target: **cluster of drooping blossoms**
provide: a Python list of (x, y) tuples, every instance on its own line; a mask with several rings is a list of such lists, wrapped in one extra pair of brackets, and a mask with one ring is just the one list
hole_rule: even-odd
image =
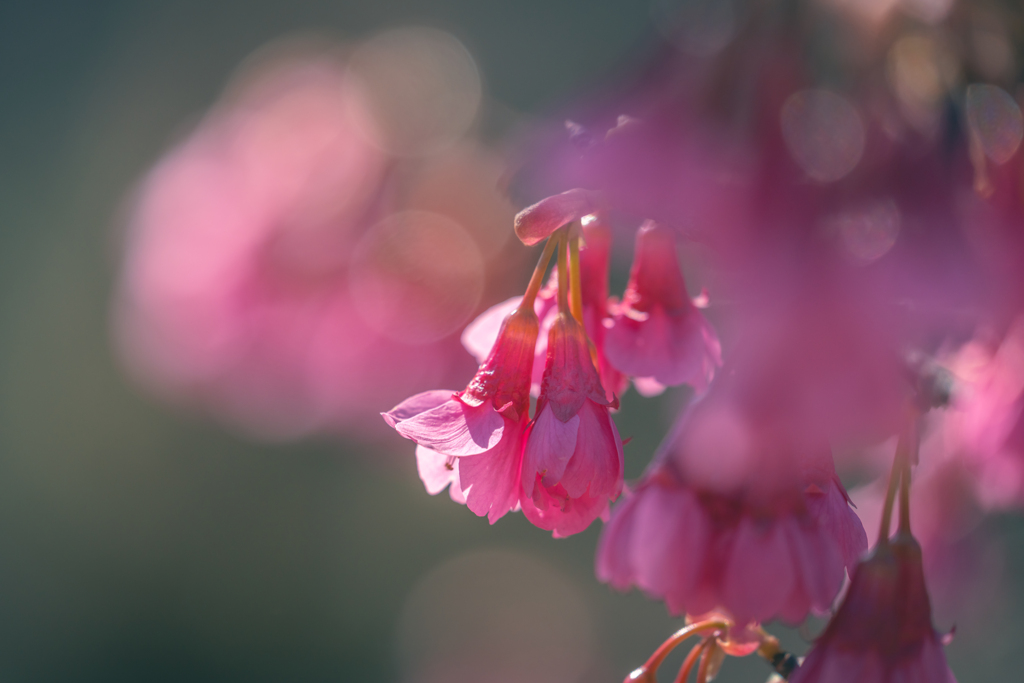
[[(617, 588), (636, 586), (692, 622), (631, 677), (651, 682), (666, 652), (684, 637), (702, 636), (676, 679), (683, 682), (700, 660), (696, 680), (706, 683), (724, 655), (758, 652), (772, 660), (779, 654), (758, 623), (770, 619), (799, 623), (808, 612), (828, 612), (839, 594), (845, 564), (850, 587), (800, 670), (794, 658), (780, 657), (778, 673), (802, 683), (916, 680), (945, 683), (953, 679), (931, 612), (941, 613), (949, 592), (967, 593), (978, 555), (964, 537), (984, 512), (1019, 507), (1024, 497), (1024, 349), (1020, 327), (1024, 239), (1024, 120), (1020, 107), (1019, 57), (1001, 23), (974, 10), (946, 12), (957, 3), (880, 3), (870, 26), (819, 17), (854, 10), (859, 3), (737, 3), (729, 21), (694, 10), (610, 106), (607, 98), (569, 127), (571, 144), (541, 150), (535, 181), (541, 195), (577, 185), (601, 190), (623, 214), (655, 218), (709, 244), (719, 279), (716, 300), (729, 299), (731, 354), (705, 397), (688, 408), (639, 483), (613, 511), (598, 552), (597, 575)], [(880, 474), (878, 482), (851, 495), (875, 533), (871, 555), (860, 557), (868, 541), (834, 473)], [(891, 476), (885, 477), (870, 446), (904, 431)], [(947, 401), (924, 389), (930, 364), (946, 365), (954, 386)], [(922, 22), (901, 13), (911, 6), (931, 6), (936, 15)], [(842, 42), (802, 40), (842, 25)], [(841, 78), (821, 78), (821, 64), (837, 65)], [(894, 537), (890, 525), (897, 495), (901, 513)], [(614, 360), (615, 338), (606, 334), (604, 350)], [(950, 353), (974, 329), (976, 339)], [(722, 37), (717, 48), (697, 41)], [(693, 28), (713, 16), (707, 32)]]
[[(690, 637), (702, 637), (684, 661), (676, 681), (686, 681), (696, 665), (699, 682), (711, 681), (726, 655), (745, 656), (755, 652), (770, 662), (778, 675), (796, 683), (859, 683), (913, 680), (931, 683), (955, 683), (943, 651), (944, 638), (933, 627), (921, 548), (910, 529), (910, 472), (917, 455), (918, 416), (912, 409), (895, 455), (883, 502), (879, 536), (871, 553), (864, 556), (866, 536), (835, 474), (827, 448), (802, 461), (798, 470), (806, 486), (801, 495), (771, 498), (775, 505), (750, 505), (752, 489), (770, 490), (777, 471), (756, 468), (797, 445), (763, 426), (753, 439), (747, 437), (755, 420), (728, 414), (727, 401), (714, 391), (695, 407), (655, 460), (633, 497), (620, 507), (605, 531), (597, 559), (599, 577), (622, 589), (632, 583), (665, 600), (671, 610), (688, 613), (688, 626), (672, 636), (626, 681), (656, 682), (656, 671), (670, 651)], [(779, 648), (777, 641), (757, 623), (772, 618), (799, 624), (809, 611), (826, 614), (840, 589), (844, 563), (852, 578), (846, 593), (822, 635), (802, 662)], [(731, 444), (718, 440), (720, 471), (708, 481), (693, 455), (702, 449), (698, 425), (730, 420)], [(768, 482), (747, 482), (747, 495), (722, 495), (719, 488), (738, 462), (759, 472)], [(892, 512), (899, 496), (899, 526), (891, 537)], [(752, 447), (766, 451), (759, 463)]]
[[(492, 308), (467, 329), (463, 340), (470, 351), (484, 358), (476, 375), (463, 392), (433, 391), (414, 396), (382, 415), (401, 435), (416, 442), (419, 473), (428, 491), (434, 495), (448, 486), (451, 497), (492, 522), (518, 508), (534, 524), (561, 538), (584, 530), (598, 517), (607, 518), (610, 503), (618, 498), (623, 488), (623, 444), (611, 415), (630, 375), (667, 384), (690, 383), (703, 391), (721, 360), (717, 337), (688, 298), (670, 234), (650, 223), (639, 230), (634, 268), (620, 314), (617, 302), (609, 300), (607, 284), (610, 236), (596, 198), (580, 189), (552, 197), (522, 211), (515, 219), (516, 232), (527, 246), (548, 240), (525, 295)], [(542, 287), (549, 260), (557, 253), (557, 263), (547, 287)], [(531, 390), (538, 394), (534, 415), (529, 415)], [(609, 338), (618, 339), (614, 358), (608, 352)]]

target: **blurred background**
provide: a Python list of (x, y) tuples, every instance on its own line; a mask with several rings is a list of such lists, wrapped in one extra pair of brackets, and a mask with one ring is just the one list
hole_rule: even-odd
[[(441, 681), (492, 682), (619, 681), (680, 624), (640, 593), (616, 594), (595, 580), (592, 566), (599, 527), (558, 542), (513, 513), (492, 527), (446, 497), (426, 495), (416, 474), (412, 444), (382, 430), (374, 413), (416, 390), (464, 384), (474, 364), (457, 345), (458, 331), (474, 314), (521, 291), (535, 254), (507, 240), (514, 211), (498, 191), (509, 157), (505, 145), (531, 118), (549, 114), (643, 54), (661, 11), (641, 2), (324, 1), (11, 2), (0, 6), (0, 679), (7, 681)], [(313, 94), (309, 111), (352, 104), (316, 100), (316, 82), (356, 83), (372, 120), (383, 123), (364, 159), (338, 170), (373, 187), (324, 211), (352, 214), (354, 262), (345, 273), (315, 270), (318, 297), (351, 276), (373, 284), (354, 297), (379, 352), (371, 365), (335, 362), (339, 384), (359, 374), (359, 391), (288, 385), (285, 407), (258, 400), (266, 387), (281, 389), (259, 369), (291, 361), (287, 338), (233, 369), (254, 381), (232, 395), (199, 369), (188, 386), (166, 387), (167, 354), (193, 344), (206, 350), (212, 341), (174, 336), (180, 316), (193, 310), (172, 285), (154, 290), (175, 323), (139, 317), (124, 282), (152, 281), (145, 245), (161, 233), (146, 220), (147, 202), (160, 193), (161, 176), (147, 175), (165, 153), (185, 165), (198, 157), (233, 182), (231, 144), (250, 121), (272, 125), (274, 106), (294, 87)], [(1024, 524), (1011, 516), (984, 522), (1002, 544), (991, 552), (998, 588), (980, 596), (947, 652), (960, 682), (1012, 679), (1024, 634)], [(374, 301), (395, 293), (393, 253), (412, 236), (443, 236), (443, 287), (426, 298), (455, 317), (429, 317), (397, 331)], [(671, 391), (654, 400), (627, 393), (617, 420), (626, 445), (627, 478), (637, 477), (687, 395)], [(441, 78), (451, 101), (381, 86), (406, 63)], [(281, 418), (288, 406), (305, 405), (304, 417), (344, 400), (354, 416), (349, 423)], [(279, 212), (255, 184), (246, 188), (261, 230), (279, 230)], [(769, 669), (751, 659), (726, 664), (722, 681), (764, 681)], [(265, 168), (320, 176), (319, 165), (276, 156), (269, 142)], [(437, 373), (411, 377), (399, 355), (404, 343)], [(772, 626), (799, 653), (820, 624), (799, 632)], [(406, 379), (394, 396), (375, 391), (374, 373)], [(627, 245), (613, 265), (613, 291), (622, 291), (630, 251)], [(282, 68), (314, 63), (316, 77), (279, 80)], [(288, 277), (314, 262), (286, 249)], [(138, 351), (147, 334), (167, 347), (150, 357)], [(244, 329), (263, 338), (274, 324), (246, 319)], [(286, 286), (271, 295), (272, 307), (292, 299)], [(347, 337), (345, 327), (323, 336), (328, 346)], [(954, 621), (939, 612), (937, 627), (946, 631)], [(408, 310), (422, 310), (424, 302), (409, 294)], [(401, 117), (430, 109), (433, 119)], [(302, 247), (320, 256), (316, 238)]]

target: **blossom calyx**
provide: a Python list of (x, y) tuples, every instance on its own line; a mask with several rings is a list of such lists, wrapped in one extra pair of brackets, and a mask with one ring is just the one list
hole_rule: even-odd
[(532, 309), (520, 307), (510, 313), (503, 322), (496, 341), (488, 357), (469, 384), (459, 397), (462, 402), (471, 406), (478, 406), (488, 400), (492, 400), (494, 409), (514, 420), (528, 414), (532, 370), (539, 325), (537, 315)]
[(891, 542), (879, 544), (871, 555), (864, 559), (857, 568), (843, 603), (800, 667), (790, 678), (792, 683), (856, 683), (867, 680), (889, 683), (906, 679), (932, 683), (955, 683), (955, 679), (947, 664), (941, 641), (932, 624), (930, 601), (926, 590), (920, 545), (908, 534), (897, 534)]
[(541, 389), (541, 402), (536, 409), (538, 415), (546, 405), (550, 407), (554, 416), (563, 422), (567, 422), (579, 412), (585, 401), (589, 399), (602, 406), (618, 407), (618, 401), (609, 401), (606, 397), (600, 378), (592, 359), (589, 341), (583, 328), (567, 313), (560, 313), (549, 332), (547, 365)]

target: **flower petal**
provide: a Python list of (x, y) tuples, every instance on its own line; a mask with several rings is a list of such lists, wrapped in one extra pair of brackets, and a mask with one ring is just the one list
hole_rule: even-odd
[(461, 492), (461, 487), (459, 482), (458, 461), (449, 464), (450, 456), (443, 455), (422, 446), (416, 446), (417, 471), (429, 495), (436, 495), (442, 491), (451, 483), (453, 492), (457, 489)]
[(459, 456), (475, 455), (491, 449), (500, 442), (504, 429), (505, 421), (489, 401), (473, 408), (456, 399), (451, 399), (438, 406), (397, 423), (394, 427), (399, 433), (423, 446), (446, 455)]
[(381, 414), (385, 421), (392, 427), (396, 427), (397, 423), (411, 418), (438, 406), (451, 399), (456, 392), (448, 390), (433, 390), (414, 395), (402, 402), (390, 410)]
[(523, 432), (525, 428), (524, 424), (506, 424), (503, 438), (496, 447), (484, 453), (458, 459), (460, 477), (468, 488), (467, 505), (478, 516), (486, 515), (491, 525), (519, 504), (518, 496), (520, 489), (520, 471), (523, 453)]
[(465, 349), (481, 364), (486, 361), (495, 342), (502, 325), (507, 316), (517, 308), (522, 299), (521, 295), (517, 296), (489, 308), (469, 324), (462, 333), (461, 342)]
[(566, 467), (576, 448), (577, 437), (580, 421), (578, 414), (567, 422), (562, 422), (555, 417), (549, 404), (542, 410), (530, 431), (526, 446), (523, 467), (523, 487), (527, 496), (532, 496), (537, 475), (540, 474), (547, 485), (557, 484), (561, 479)]
[(774, 522), (760, 521), (756, 522), (745, 516), (739, 526), (722, 585), (722, 596), (724, 605), (735, 617), (738, 624), (754, 621), (765, 622), (776, 616), (793, 587), (794, 580), (793, 563), (785, 536)]

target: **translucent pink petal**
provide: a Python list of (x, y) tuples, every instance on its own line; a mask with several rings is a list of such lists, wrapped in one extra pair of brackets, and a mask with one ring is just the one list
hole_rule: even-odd
[(520, 470), (523, 452), (523, 440), (522, 435), (525, 425), (509, 423), (506, 427), (503, 438), (496, 447), (485, 453), (458, 459), (460, 478), (467, 490), (466, 498), (468, 507), (479, 516), (486, 515), (491, 525), (517, 506), (520, 487)]
[(513, 297), (486, 310), (466, 327), (461, 336), (461, 341), (466, 350), (475, 357), (478, 363), (485, 363), (496, 340), (502, 324), (507, 316), (517, 308), (522, 299), (522, 296)]
[(577, 436), (581, 417), (576, 416), (564, 423), (557, 419), (549, 406), (545, 406), (532, 427), (527, 441), (523, 466), (523, 486), (527, 496), (532, 496), (537, 475), (541, 476), (546, 485), (555, 485), (560, 481), (567, 465), (576, 448)]
[(596, 555), (595, 572), (599, 581), (607, 583), (617, 590), (626, 590), (634, 583), (636, 574), (632, 567), (637, 561), (631, 551), (632, 539), (637, 530), (636, 515), (636, 508), (639, 498), (639, 494), (630, 496), (615, 508), (609, 521), (602, 530)]
[[(453, 499), (457, 496), (461, 498), (461, 487), (459, 481), (458, 460), (435, 452), (421, 446), (416, 446), (417, 471), (429, 495), (436, 495), (450, 485)], [(450, 458), (456, 462), (449, 463)]]
[(741, 624), (751, 621), (766, 622), (777, 615), (794, 585), (793, 563), (785, 536), (779, 529), (777, 524), (744, 517), (739, 526), (723, 580), (722, 589), (722, 605), (733, 614), (737, 622)]
[(833, 479), (825, 488), (824, 493), (811, 493), (806, 496), (809, 511), (819, 525), (838, 545), (843, 562), (851, 573), (858, 560), (867, 550), (868, 545), (866, 533), (860, 519), (847, 501), (841, 489), (841, 484)]
[[(844, 574), (844, 564), (837, 543), (814, 524), (803, 525), (791, 517), (779, 521), (787, 536), (794, 563), (797, 583), (795, 590), (802, 591), (809, 601), (809, 607), (821, 613), (827, 610), (837, 595), (842, 585)], [(787, 614), (789, 622), (801, 622), (806, 615), (806, 611), (801, 615)]]
[(721, 352), (717, 337), (700, 312), (691, 307), (676, 315), (670, 315), (659, 305), (648, 312), (645, 320), (637, 320), (623, 312), (616, 315), (605, 335), (604, 345), (606, 354), (611, 364), (626, 374), (634, 377), (651, 378), (661, 385), (670, 386), (687, 383), (700, 392), (706, 389), (716, 368), (721, 365)]
[(562, 491), (560, 495), (554, 495), (546, 486), (536, 486), (532, 497), (521, 496), (520, 500), (523, 513), (531, 523), (540, 528), (552, 531), (554, 537), (563, 538), (583, 531), (596, 519), (608, 509), (608, 500), (587, 495), (574, 499), (567, 498)]
[(489, 450), (498, 444), (504, 431), (505, 421), (489, 401), (473, 408), (456, 399), (451, 399), (431, 409), (396, 423), (395, 428), (400, 434), (430, 449), (447, 455), (460, 456), (474, 455)]
[(573, 456), (560, 477), (549, 482), (545, 479), (545, 484), (561, 482), (570, 497), (578, 498), (588, 491), (595, 497), (615, 498), (621, 488), (622, 471), (619, 453), (621, 445), (607, 408), (587, 400), (577, 416), (579, 422)]
[(636, 496), (639, 500), (634, 514), (636, 527), (629, 552), (634, 559), (636, 584), (651, 595), (666, 598), (670, 596), (674, 604), (686, 604), (704, 565), (710, 533), (709, 523), (697, 500), (687, 490), (671, 490), (655, 485), (646, 488)]
[(450, 400), (456, 392), (447, 390), (433, 390), (414, 395), (402, 402), (387, 412), (381, 414), (384, 419), (391, 427), (395, 427), (397, 423), (411, 418), (436, 407)]

